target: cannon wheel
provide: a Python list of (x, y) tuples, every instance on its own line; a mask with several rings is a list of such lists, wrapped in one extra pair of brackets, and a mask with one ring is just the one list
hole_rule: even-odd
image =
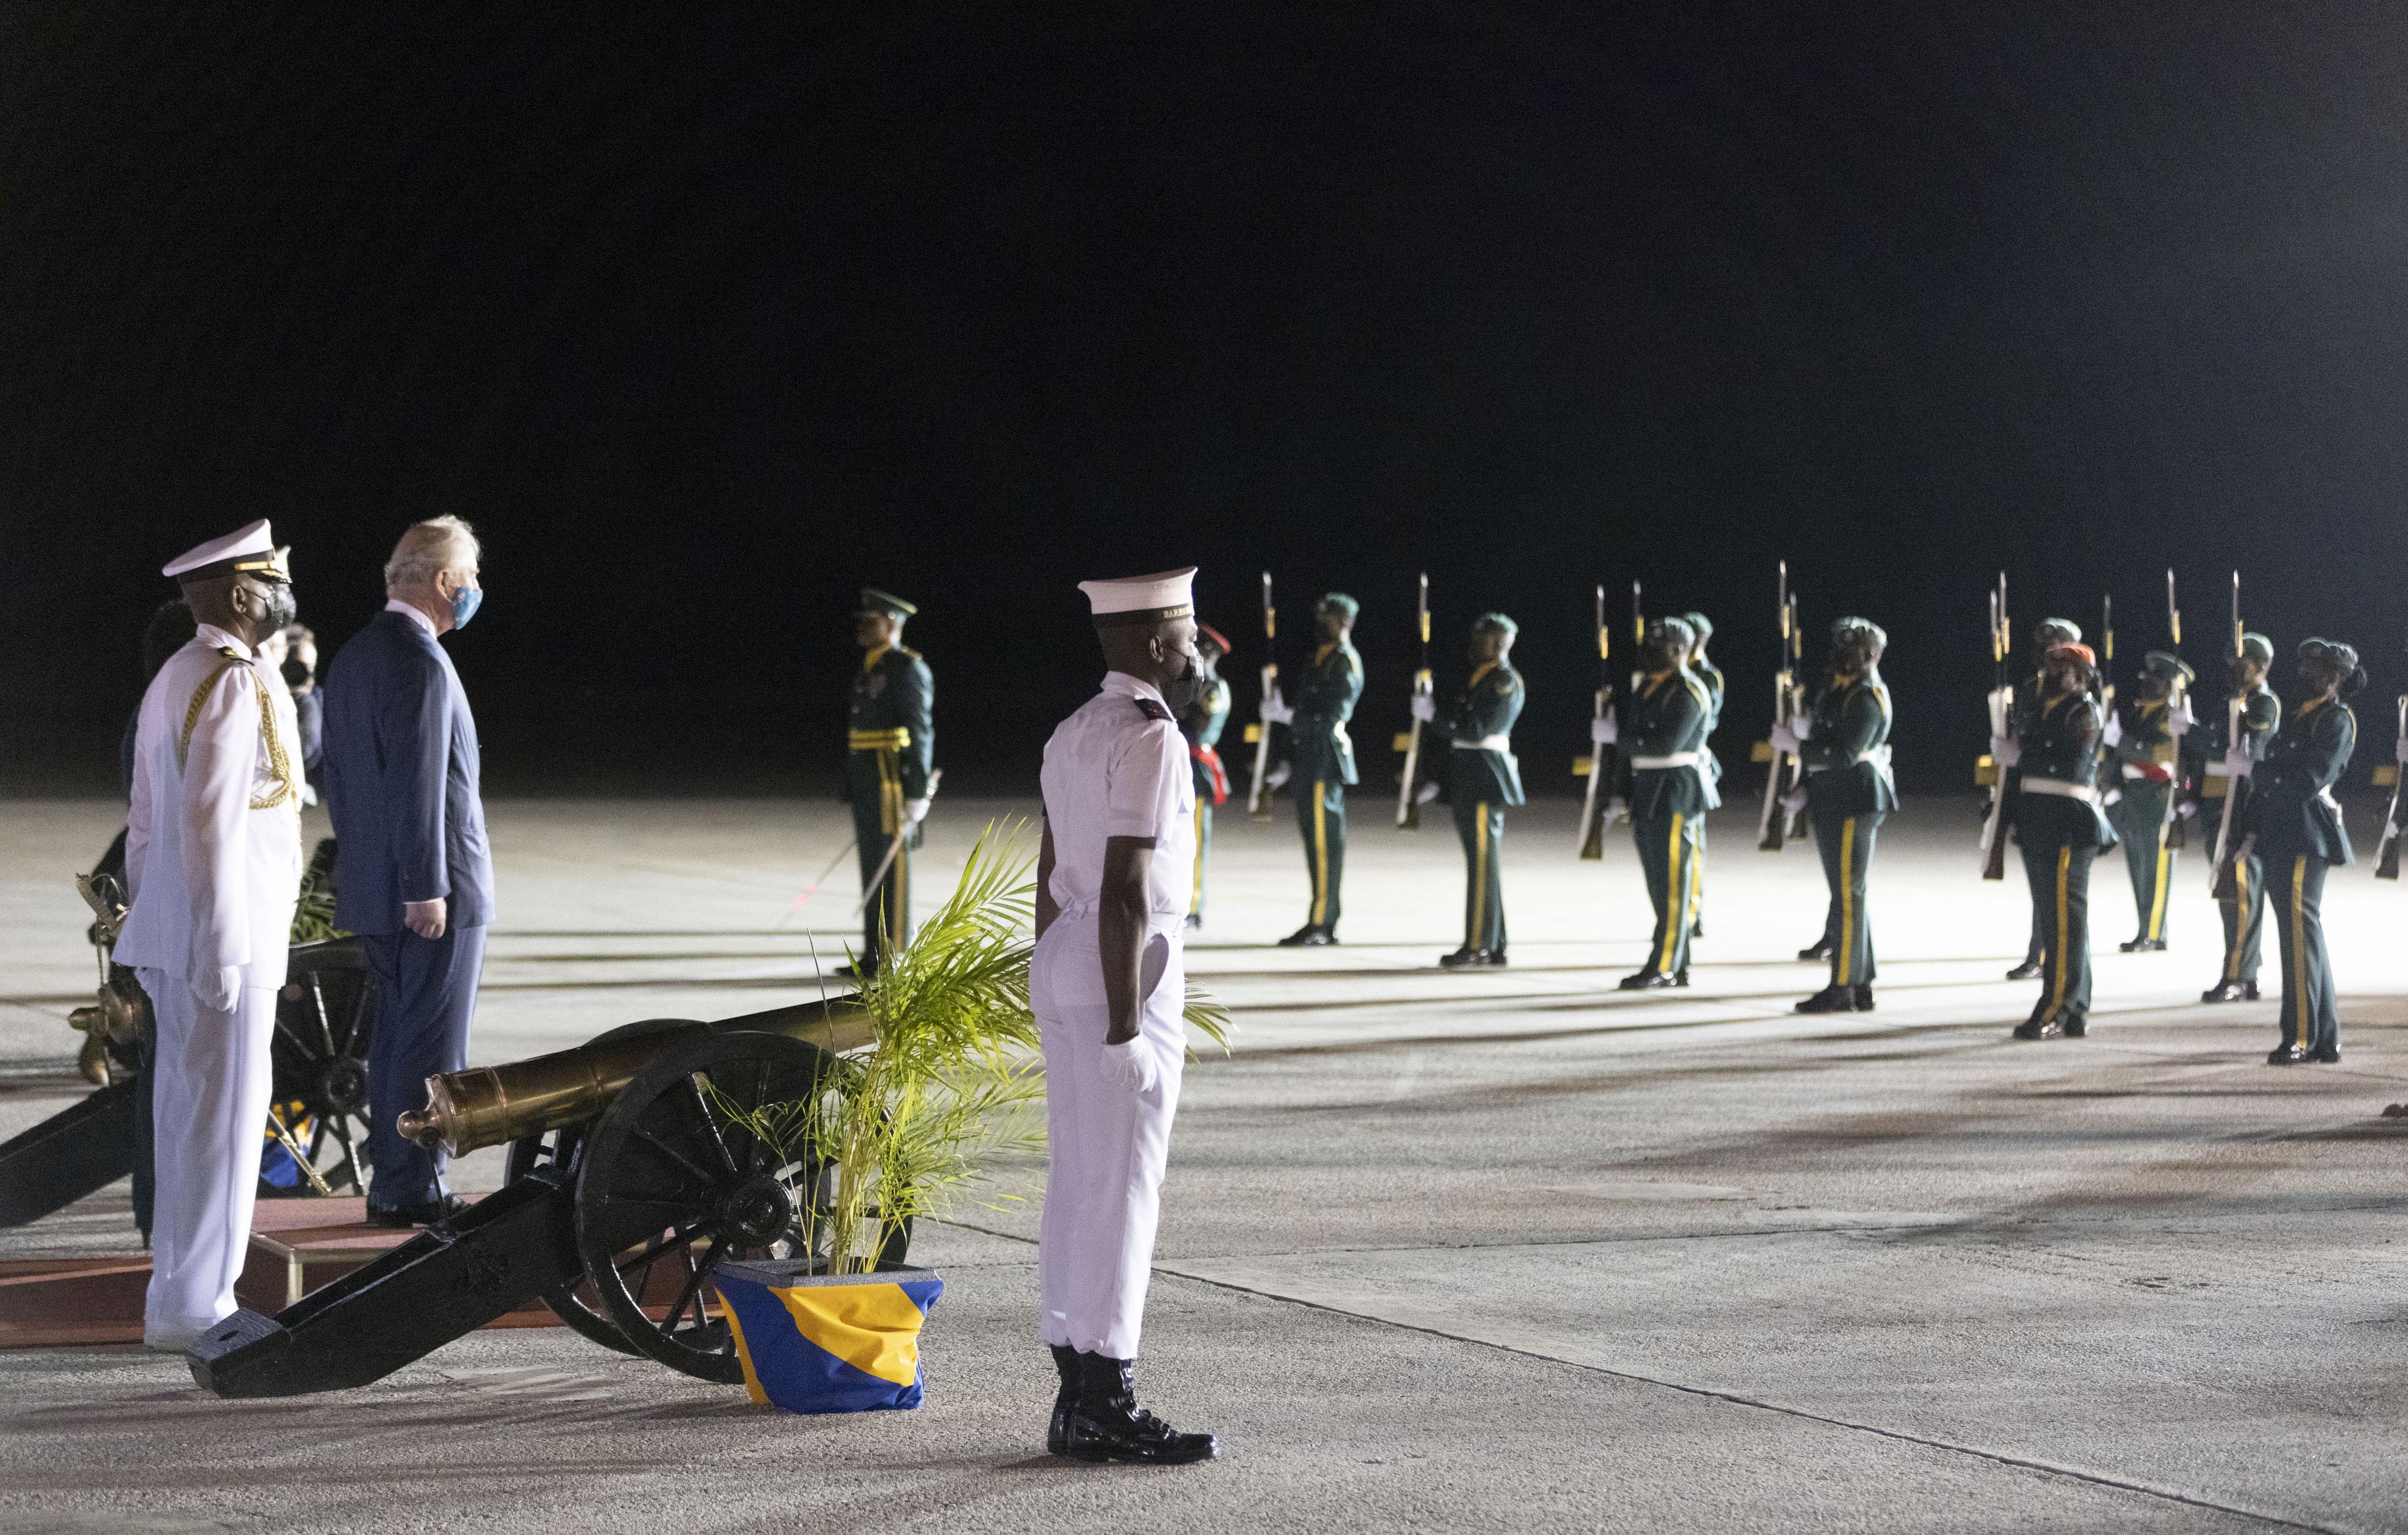
[[(627, 1355), (639, 1353), (580, 1273), (576, 1280), (546, 1287), (540, 1298), (564, 1324), (591, 1341)], [(579, 1150), (587, 1126), (580, 1124), (523, 1137), (509, 1144), (506, 1160), (506, 1184), (542, 1168), (565, 1169), (573, 1180)], [(606, 1031), (588, 1043), (596, 1045), (630, 1036), (695, 1027), (695, 1019), (657, 1018), (629, 1023)], [(573, 1248), (575, 1238), (572, 1229), (563, 1238)]]
[[(362, 945), (357, 939), (337, 939), (291, 947), (287, 981), (279, 996), (271, 1051), (273, 1084), (271, 1102), (286, 1114), (288, 1123), (308, 1125), (301, 1143), (312, 1164), (334, 1189), (362, 1190), (369, 1110), (367, 1056), (378, 1008), (378, 991)], [(311, 1192), (305, 1181), (298, 1193)]]
[[(796, 1190), (824, 1176), (827, 1164), (809, 1148), (783, 1164), (774, 1150), (714, 1105), (714, 1097), (743, 1110), (812, 1099), (822, 1090), (834, 1058), (806, 1041), (740, 1030), (699, 1039), (671, 1050), (627, 1086), (584, 1134), (578, 1149), (576, 1222), (579, 1257), (605, 1312), (637, 1350), (692, 1376), (724, 1384), (741, 1384), (741, 1367), (727, 1322), (710, 1313), (710, 1277), (726, 1259), (808, 1256), (814, 1243), (802, 1228)], [(645, 1303), (663, 1264), (674, 1280), (674, 1297), (658, 1316)]]

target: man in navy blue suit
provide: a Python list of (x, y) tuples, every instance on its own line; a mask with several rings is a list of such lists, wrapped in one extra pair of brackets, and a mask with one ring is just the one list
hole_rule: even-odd
[(426, 1076), (463, 1069), (493, 903), (492, 866), (480, 799), (479, 745), (467, 698), (438, 637), (468, 621), (481, 599), (479, 543), (467, 523), (447, 515), (407, 530), (385, 568), (386, 608), (340, 649), (323, 684), (326, 794), (341, 856), (336, 922), (364, 938), (384, 998), (370, 1048), (369, 1220), (391, 1227), (432, 1224), (466, 1207), (444, 1188), (442, 1155), (401, 1138), (394, 1126), (400, 1113), (422, 1106)]

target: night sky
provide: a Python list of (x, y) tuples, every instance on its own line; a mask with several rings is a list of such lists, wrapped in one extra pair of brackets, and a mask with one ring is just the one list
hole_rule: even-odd
[(394, 21), (370, 6), (253, 12), (18, 6), (0, 27), (0, 536), (12, 662), (0, 672), (0, 764), (13, 787), (107, 792), (164, 559), (259, 515), (294, 545), (304, 617), (337, 643), (378, 607), (380, 562), (408, 520), (455, 511), (488, 535), (484, 613), (451, 644), (477, 708), (496, 790), (814, 791), (836, 782), (853, 590), (873, 582), (923, 604), (910, 638), (938, 672), (939, 759), (962, 789), (1029, 787), (1044, 734), (1100, 675), (1075, 581), (1197, 562), (1203, 617), (1240, 638), (1240, 711), (1252, 710), (1257, 573), (1274, 572), (1293, 643), (1309, 596), (1335, 586), (1360, 597), (1370, 686), (1355, 737), (1377, 749), (1404, 723), (1414, 573), (1432, 575), (1443, 677), (1475, 613), (1512, 612), (1532, 701), (1520, 743), (1535, 789), (1567, 789), (1593, 682), (1590, 588), (1645, 582), (1650, 611), (1707, 609), (1734, 689), (1724, 755), (1742, 758), (1769, 708), (1774, 561), (1789, 560), (1812, 629), (1856, 611), (1887, 626), (1908, 787), (1958, 789), (1980, 746), (1984, 590), (2003, 565), (2018, 625), (2117, 600), (2120, 658), (2163, 640), (2162, 572), (2180, 570), (2193, 661), (2220, 645), (2229, 571), (2241, 568), (2253, 628), (2353, 639), (2374, 673), (2371, 715), (2408, 682), (2397, 576), (2408, 553), (2408, 14), (2376, 4), (2048, 6), (1959, 5), (782, 7), (750, 20), (462, 7)]

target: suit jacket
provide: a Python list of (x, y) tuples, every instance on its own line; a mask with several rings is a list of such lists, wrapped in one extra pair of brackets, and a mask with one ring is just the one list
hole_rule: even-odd
[(446, 899), (451, 928), (485, 926), (494, 917), (494, 880), (480, 795), (479, 743), (468, 702), (450, 658), (426, 629), (405, 614), (382, 611), (338, 652), (325, 676), (323, 742), (327, 801), (341, 855), (336, 922), (355, 933), (380, 934), (401, 931), (403, 903)]

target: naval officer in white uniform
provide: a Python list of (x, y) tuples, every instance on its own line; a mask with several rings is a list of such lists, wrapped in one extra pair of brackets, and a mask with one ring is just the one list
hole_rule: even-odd
[(1061, 1377), (1047, 1448), (1081, 1459), (1167, 1464), (1211, 1458), (1219, 1449), (1212, 1434), (1179, 1432), (1137, 1406), (1133, 1378), (1169, 1137), (1185, 1049), (1182, 939), (1195, 862), (1193, 776), (1177, 720), (1206, 680), (1196, 647), (1191, 568), (1125, 580), (1083, 582), (1109, 669), (1097, 695), (1059, 725), (1046, 746), (1041, 778), (1045, 809), (1030, 989), (1046, 1066), (1051, 1158), (1039, 1256), (1039, 1335), (1052, 1347)]
[(131, 908), (114, 952), (118, 962), (136, 969), (156, 1016), (157, 1050), (150, 1082), (156, 1129), (152, 1272), (146, 1300), (145, 1343), (179, 1352), (236, 1308), (233, 1287), (244, 1266), (271, 1086), (269, 1048), (301, 870), (299, 807), (304, 770), (291, 697), (260, 665), (255, 646), (294, 619), (287, 560), (264, 519), (178, 557), (162, 573), (178, 580), (197, 623), (195, 637), (172, 656), (150, 683), (138, 715), (126, 853)]

